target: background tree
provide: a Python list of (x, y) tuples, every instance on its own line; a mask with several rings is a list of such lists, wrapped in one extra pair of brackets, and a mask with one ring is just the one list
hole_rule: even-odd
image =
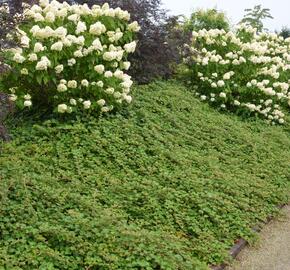
[(285, 26), (284, 25), (279, 33), (278, 31), (278, 34), (286, 39), (286, 38), (290, 37), (290, 28)]
[(216, 9), (199, 9), (191, 14), (190, 18), (185, 22), (185, 31), (197, 31), (203, 29), (209, 30), (212, 29), (223, 29), (227, 31), (230, 29), (229, 19), (227, 17), (225, 13)]
[(268, 29), (264, 28), (263, 20), (268, 19), (273, 19), (272, 15), (270, 13), (270, 9), (266, 8), (262, 8), (262, 6), (261, 5), (257, 5), (252, 9), (245, 9), (246, 14), (245, 14), (243, 19), (242, 19), (241, 23), (245, 23), (252, 26), (256, 28), (258, 32), (263, 32), (261, 31), (266, 30)]

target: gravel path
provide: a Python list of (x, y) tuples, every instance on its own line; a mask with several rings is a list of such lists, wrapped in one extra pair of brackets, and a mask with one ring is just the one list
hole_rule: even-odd
[(248, 247), (243, 250), (232, 267), (227, 268), (227, 270), (290, 270), (290, 206), (286, 206), (283, 210), (284, 215), (277, 220), (271, 221), (262, 231), (260, 235), (260, 240), (258, 244), (252, 247)]

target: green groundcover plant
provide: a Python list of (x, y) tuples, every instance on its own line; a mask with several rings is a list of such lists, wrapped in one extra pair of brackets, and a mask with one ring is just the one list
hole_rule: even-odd
[(217, 114), (214, 109), (196, 99), (194, 95), (178, 83), (157, 82), (137, 89), (131, 109), (125, 107), (118, 113), (97, 119), (92, 115), (88, 121), (62, 122), (50, 120), (43, 123), (20, 119), (16, 127), (10, 126), (13, 137), (12, 143), (0, 145), (0, 270), (19, 270), (81, 270), (200, 270), (207, 269), (206, 265), (222, 263), (229, 260), (228, 251), (238, 238), (243, 237), (248, 240), (253, 240), (255, 234), (250, 230), (278, 210), (276, 206), (289, 200), (290, 150), (289, 126), (267, 126), (260, 120), (242, 121), (233, 114)]
[(215, 29), (207, 30), (204, 29), (197, 32), (193, 32), (193, 44), (191, 47), (192, 56), (185, 59), (187, 70), (185, 71), (186, 77), (189, 81), (193, 82), (196, 94), (201, 100), (206, 101), (215, 106), (223, 110), (227, 109), (233, 111), (246, 115), (258, 115), (273, 124), (277, 123), (282, 124), (285, 122), (285, 114), (289, 111), (290, 99), (289, 85), (290, 81), (290, 39), (285, 39), (279, 35), (264, 32), (258, 34), (255, 28), (241, 24), (237, 28), (235, 32)]
[(30, 107), (34, 105), (54, 110), (60, 113), (68, 113), (86, 110), (92, 112), (108, 112), (124, 103), (130, 103), (132, 99), (130, 95), (130, 89), (133, 83), (130, 76), (125, 73), (130, 67), (130, 62), (127, 61), (127, 56), (135, 51), (136, 45), (133, 34), (140, 29), (137, 22), (129, 23), (130, 13), (119, 8), (111, 9), (107, 3), (102, 6), (95, 5), (90, 8), (85, 4), (81, 5), (42, 0), (39, 5), (35, 5), (23, 11), (27, 22), (20, 24), (13, 38), (19, 39), (21, 47), (2, 52), (11, 70), (1, 78), (2, 90), (9, 91), (10, 97), (19, 108)]

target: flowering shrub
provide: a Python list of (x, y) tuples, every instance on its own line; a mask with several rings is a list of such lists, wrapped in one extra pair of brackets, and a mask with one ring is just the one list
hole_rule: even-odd
[(130, 95), (130, 88), (133, 83), (130, 76), (125, 73), (131, 65), (127, 60), (127, 56), (135, 51), (136, 43), (133, 39), (135, 34), (139, 29), (138, 23), (134, 22), (129, 24), (130, 14), (118, 8), (111, 9), (107, 3), (102, 6), (95, 5), (90, 8), (86, 5), (70, 5), (66, 2), (62, 3), (55, 1), (41, 0), (39, 5), (34, 5), (23, 12), (28, 22), (21, 24), (17, 30), (16, 36), (20, 41), (22, 47), (5, 52), (7, 63), (11, 67), (10, 72), (2, 78), (2, 87), (10, 90), (10, 98), (21, 108), (36, 105), (52, 108), (59, 113), (69, 113), (81, 110), (99, 111), (107, 112), (124, 102), (129, 104), (132, 99)]
[(255, 114), (267, 119), (270, 123), (284, 123), (285, 112), (283, 108), (290, 104), (290, 94), (289, 90), (290, 76), (290, 38), (286, 39), (275, 34), (263, 33), (257, 34), (256, 29), (249, 26), (239, 25), (235, 32), (227, 32), (223, 30), (201, 30), (198, 32), (193, 32), (193, 46), (191, 48), (192, 55), (184, 60), (188, 68), (187, 75), (196, 83), (195, 88), (196, 95), (201, 99), (221, 108), (230, 110), (247, 115)]

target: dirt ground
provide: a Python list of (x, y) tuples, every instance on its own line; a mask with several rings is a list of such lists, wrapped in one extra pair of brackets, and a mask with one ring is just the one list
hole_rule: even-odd
[(256, 245), (252, 247), (248, 246), (241, 252), (236, 261), (232, 266), (227, 268), (227, 270), (290, 270), (290, 205), (283, 209), (283, 215), (277, 219), (270, 222), (262, 231), (260, 235), (260, 240)]

